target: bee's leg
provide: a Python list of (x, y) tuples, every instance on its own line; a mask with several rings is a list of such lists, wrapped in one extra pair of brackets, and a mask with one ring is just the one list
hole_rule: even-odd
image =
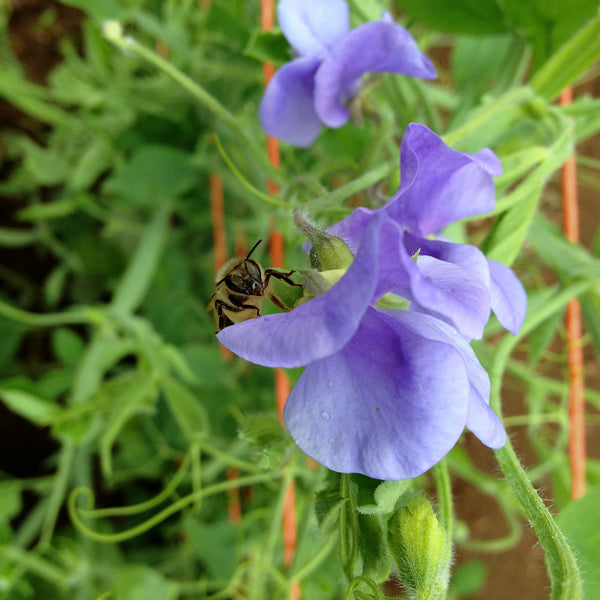
[(269, 298), (273, 303), (274, 304), (281, 309), (287, 312), (289, 312), (291, 309), (286, 306), (280, 298), (276, 295), (272, 293), (269, 297)]
[(256, 311), (256, 316), (260, 316), (260, 312), (259, 308), (253, 305), (245, 304), (233, 297), (230, 297), (231, 305), (221, 300), (215, 300), (214, 305), (218, 318), (218, 326), (219, 328), (217, 332), (228, 326), (235, 324), (223, 311), (226, 310), (232, 312), (240, 312), (246, 309), (252, 309)]
[(219, 327), (218, 331), (220, 331), (226, 327), (232, 325), (233, 325), (233, 323), (226, 315), (222, 313), (222, 308), (221, 310), (221, 314), (219, 314), (218, 327)]
[(234, 306), (233, 307), (224, 303), (223, 303), (225, 307), (229, 310), (233, 312), (240, 312), (246, 309), (251, 309), (256, 311), (256, 317), (260, 316), (260, 310), (257, 306), (249, 304), (245, 304), (240, 300), (232, 296), (229, 299)]
[(265, 269), (265, 278), (264, 283), (265, 287), (267, 286), (271, 277), (275, 277), (276, 278), (284, 281), (288, 284), (295, 287), (303, 287), (303, 284), (298, 284), (294, 282), (289, 278), (295, 271), (293, 270), (286, 273), (282, 273), (273, 269)]

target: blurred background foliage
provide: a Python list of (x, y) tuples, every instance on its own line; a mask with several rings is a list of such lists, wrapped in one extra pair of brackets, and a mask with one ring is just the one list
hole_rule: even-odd
[[(66, 2), (12, 1), (0, 11), (0, 95), (4, 100), (0, 150), (3, 204), (0, 225), (0, 598), (285, 598), (291, 577), (300, 574), (304, 598), (344, 598), (345, 584), (330, 530), (316, 519), (315, 496), (334, 477), (321, 468), (310, 469), (281, 426), (274, 409), (273, 372), (221, 355), (206, 305), (213, 291), (213, 259), (209, 175), (223, 177), (229, 253), (267, 238), (273, 224), (285, 234), (289, 268), (307, 266), (290, 209), (302, 205), (323, 224), (331, 223), (359, 204), (377, 206), (398, 186), (398, 149), (402, 131), (410, 121), (425, 122), (461, 150), (474, 152), (489, 144), (504, 162), (494, 222), (464, 224), (451, 235), (481, 244), (492, 258), (514, 265), (530, 293), (532, 312), (546, 306), (556, 292), (578, 284), (586, 320), (588, 357), (600, 350), (600, 236), (597, 231), (600, 110), (597, 71), (598, 1), (436, 0), (351, 2), (353, 23), (379, 18), (382, 9), (391, 8), (437, 64), (440, 79), (431, 83), (391, 76), (376, 77), (360, 100), (364, 121), (323, 133), (311, 150), (282, 147), (282, 170), (274, 171), (267, 162), (257, 111), (263, 85), (261, 60), (286, 61), (288, 49), (279, 31), (261, 35), (257, 0), (73, 0)], [(519, 439), (535, 485), (546, 485), (584, 559), (593, 552), (568, 499), (566, 387), (555, 373), (566, 367), (561, 338), (562, 305), (558, 305), (511, 358), (507, 427)], [(490, 572), (521, 540), (520, 508), (494, 466), (491, 452), (473, 447), (467, 435), (448, 458), (456, 485), (458, 518), (473, 489), (486, 522), (498, 520), (479, 540), (467, 513), (456, 528), (458, 564), (451, 589), (453, 598), (545, 597), (547, 582), (539, 553), (529, 574), (511, 577), (521, 589), (505, 594)], [(596, 203), (584, 218), (585, 246), (568, 244), (555, 226), (559, 197), (547, 184), (577, 143), (590, 151), (580, 153), (580, 177)], [(132, 52), (122, 52), (102, 36), (103, 20), (119, 19), (127, 34), (186, 75), (221, 104), (219, 115), (169, 73)], [(281, 547), (282, 479), (297, 477), (298, 547), (291, 570), (284, 568)], [(598, 446), (591, 445), (587, 481), (597, 499), (600, 473)], [(578, 80), (581, 90), (572, 106), (561, 109), (553, 103), (561, 88)], [(493, 324), (476, 351), (489, 366), (500, 329)], [(373, 494), (354, 500), (361, 513), (390, 512)], [(94, 489), (96, 508), (121, 507), (97, 515), (72, 489)], [(268, 176), (281, 187), (275, 204), (252, 192), (265, 189)], [(597, 420), (600, 393), (590, 389), (586, 398)], [(600, 597), (597, 581), (586, 581), (589, 598)], [(239, 500), (243, 512), (238, 523), (228, 509)], [(592, 510), (586, 531), (600, 530)], [(592, 385), (600, 380), (591, 358)]]

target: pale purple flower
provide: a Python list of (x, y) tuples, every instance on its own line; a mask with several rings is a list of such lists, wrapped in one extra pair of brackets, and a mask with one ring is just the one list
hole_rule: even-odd
[[(377, 300), (398, 282), (382, 283), (388, 270), (385, 256), (402, 242), (402, 228), (383, 212), (371, 217), (363, 230), (355, 258), (342, 278), (327, 291), (287, 313), (266, 315), (225, 328), (218, 335), (219, 340), (232, 351), (249, 361), (269, 367), (306, 367), (287, 400), (284, 410), (284, 419), (290, 434), (304, 452), (334, 471), (362, 473), (376, 479), (402, 479), (418, 476), (442, 459), (455, 444), (466, 426), (488, 446), (498, 448), (504, 444), (505, 432), (498, 418), (489, 406), (489, 379), (467, 342), (449, 325), (427, 314), (376, 307)], [(399, 273), (407, 286), (411, 276)]]
[[(345, 241), (354, 257), (345, 274), (331, 288), (286, 313), (269, 315), (227, 327), (217, 335), (224, 345), (245, 359), (268, 367), (306, 367), (285, 404), (284, 420), (292, 437), (308, 455), (335, 471), (361, 473), (378, 479), (403, 479), (419, 475), (442, 459), (458, 440), (465, 426), (490, 448), (500, 448), (507, 438), (501, 422), (489, 406), (490, 380), (467, 342), (480, 335), (492, 309), (505, 327), (515, 334), (523, 322), (527, 300), (520, 282), (508, 267), (488, 259), (475, 247), (432, 238), (452, 221), (489, 212), (495, 206), (494, 176), (500, 175), (501, 165), (493, 153), (486, 149), (474, 155), (454, 151), (425, 126), (412, 124), (406, 129), (401, 148), (401, 183), (399, 189), (380, 210), (360, 208), (328, 230)], [(392, 308), (398, 296), (411, 301), (408, 310)]]
[[(468, 340), (480, 338), (492, 310), (505, 328), (515, 335), (523, 323), (526, 309), (526, 296), (523, 287), (510, 268), (500, 263), (487, 259), (479, 249), (471, 245), (457, 244), (432, 237), (449, 224), (460, 219), (489, 213), (495, 206), (495, 189), (493, 177), (501, 174), (501, 164), (491, 150), (485, 149), (474, 155), (457, 151), (447, 146), (440, 137), (423, 125), (413, 123), (408, 126), (402, 140), (400, 161), (401, 181), (399, 189), (381, 209), (358, 208), (328, 231), (342, 238), (353, 252), (357, 252), (365, 228), (375, 214), (383, 213), (402, 228), (401, 242), (382, 259), (380, 285), (411, 301), (410, 310), (430, 314), (450, 324)], [(411, 256), (419, 254), (416, 262)]]
[(428, 79), (436, 77), (436, 70), (427, 56), (422, 53), (408, 31), (393, 22), (390, 14), (384, 13), (381, 21), (367, 23), (350, 31), (349, 24), (349, 9), (345, 0), (280, 0), (278, 7), (278, 21), (285, 36), (298, 56), (279, 69), (267, 87), (259, 109), (259, 115), (263, 128), (268, 134), (299, 147), (309, 147), (318, 136), (323, 124), (336, 129), (346, 123), (350, 117), (348, 105), (360, 88), (362, 75), (371, 72), (389, 72)]

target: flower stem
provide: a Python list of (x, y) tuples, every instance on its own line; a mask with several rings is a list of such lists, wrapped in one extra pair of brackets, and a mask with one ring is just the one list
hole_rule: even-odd
[(224, 123), (230, 130), (268, 172), (272, 173), (273, 169), (265, 154), (244, 129), (237, 118), (222, 104), (213, 96), (189, 77), (160, 55), (142, 45), (132, 38), (122, 35), (122, 29), (119, 22), (109, 21), (104, 24), (103, 33), (107, 39), (127, 53), (136, 55), (152, 65), (173, 79), (187, 91), (220, 121)]
[(433, 467), (433, 474), (436, 488), (438, 503), (439, 520), (444, 530), (446, 537), (446, 551), (445, 562), (449, 567), (452, 551), (453, 521), (453, 514), (452, 491), (447, 461), (445, 459)]
[[(532, 484), (520, 463), (509, 439), (503, 448), (495, 452), (499, 464), (506, 478), (522, 506), (527, 517), (535, 531), (545, 552), (547, 568), (552, 586), (551, 600), (578, 600), (582, 598), (582, 581), (574, 555), (564, 536)], [(589, 281), (576, 283), (562, 290), (546, 302), (544, 306), (529, 315), (518, 336), (504, 338), (498, 345), (490, 372), (492, 386), (491, 391), (491, 406), (500, 416), (501, 412), (500, 392), (502, 377), (507, 365), (510, 354), (518, 342), (552, 314), (563, 309), (569, 301), (594, 284)]]

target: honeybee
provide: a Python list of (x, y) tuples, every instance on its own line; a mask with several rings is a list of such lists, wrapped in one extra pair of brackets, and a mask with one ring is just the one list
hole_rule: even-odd
[(218, 332), (230, 325), (260, 316), (260, 309), (266, 297), (278, 307), (286, 311), (290, 310), (278, 296), (269, 289), (271, 277), (282, 280), (293, 287), (304, 287), (289, 278), (295, 271), (281, 272), (271, 269), (265, 269), (255, 260), (250, 257), (262, 240), (259, 240), (252, 248), (246, 257), (235, 257), (226, 262), (219, 270), (216, 276), (215, 286), (216, 290), (209, 302), (207, 310), (212, 311), (218, 324)]

